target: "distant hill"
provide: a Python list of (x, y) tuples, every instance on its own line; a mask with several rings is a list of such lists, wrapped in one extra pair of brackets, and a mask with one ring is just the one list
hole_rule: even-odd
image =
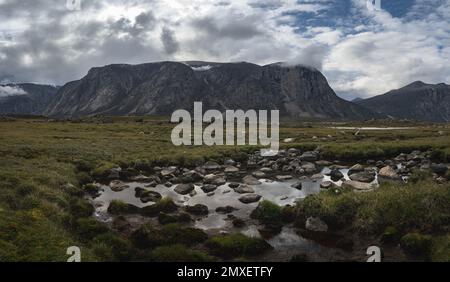
[(0, 114), (13, 114), (40, 115), (48, 105), (50, 101), (56, 93), (58, 88), (54, 86), (28, 83), (22, 83), (18, 84), (8, 84), (0, 85)]
[(442, 83), (438, 84), (427, 84), (421, 81), (417, 81), (399, 89), (390, 91), (384, 94), (355, 102), (375, 112), (398, 118), (410, 119), (422, 121), (437, 122), (450, 122), (450, 85)]

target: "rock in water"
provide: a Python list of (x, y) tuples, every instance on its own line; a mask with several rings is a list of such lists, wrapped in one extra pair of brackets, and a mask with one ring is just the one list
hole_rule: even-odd
[(332, 187), (333, 185), (334, 184), (330, 181), (325, 181), (321, 183), (320, 186), (320, 187), (324, 189), (328, 189)]
[(186, 212), (196, 215), (207, 215), (208, 213), (208, 207), (204, 205), (200, 204), (197, 204), (193, 206), (186, 206), (185, 208)]
[(143, 191), (140, 196), (140, 200), (144, 203), (151, 202), (156, 202), (160, 200), (161, 200), (162, 196), (161, 194), (155, 191)]
[(209, 184), (213, 184), (218, 186), (222, 185), (226, 183), (226, 179), (223, 177), (219, 175), (211, 174), (209, 174), (204, 177), (204, 183)]
[(248, 175), (243, 178), (243, 182), (248, 185), (259, 185), (262, 183), (259, 181), (254, 177), (250, 175)]
[(275, 178), (280, 181), (284, 181), (294, 178), (290, 175), (277, 175)]
[(232, 182), (228, 184), (229, 187), (233, 189), (239, 187), (240, 184), (235, 182)]
[(344, 176), (343, 173), (336, 169), (334, 171), (333, 169), (330, 173), (331, 180), (336, 181), (338, 181), (345, 177)]
[(361, 171), (363, 172), (354, 173), (350, 175), (349, 176), (350, 179), (356, 181), (362, 182), (369, 183), (375, 180), (375, 173), (373, 173), (366, 171)]
[(247, 194), (239, 198), (239, 201), (245, 204), (256, 202), (258, 202), (261, 198), (261, 196), (256, 194)]
[(130, 187), (131, 186), (127, 185), (121, 181), (117, 180), (113, 180), (109, 185), (112, 191), (117, 192), (119, 192)]
[(206, 184), (201, 187), (201, 188), (205, 193), (209, 193), (216, 190), (217, 188), (217, 186), (212, 184)]
[(227, 206), (223, 207), (219, 207), (214, 210), (218, 213), (227, 214), (232, 212), (236, 210), (237, 210), (237, 209), (231, 206)]
[(175, 187), (174, 191), (179, 194), (184, 195), (188, 194), (195, 189), (194, 185), (189, 183), (190, 184), (179, 184)]
[(251, 187), (247, 185), (243, 184), (241, 185), (240, 185), (236, 188), (234, 188), (234, 190), (236, 193), (243, 194), (250, 193), (254, 193), (254, 189)]

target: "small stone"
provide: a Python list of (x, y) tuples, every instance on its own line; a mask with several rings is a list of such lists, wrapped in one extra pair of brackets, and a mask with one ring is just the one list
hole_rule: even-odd
[(300, 190), (302, 189), (302, 182), (298, 182), (292, 185), (290, 186), (293, 188)]
[(328, 231), (328, 227), (326, 223), (324, 222), (319, 218), (313, 217), (309, 217), (306, 222), (305, 227), (307, 230), (317, 232), (326, 232)]
[(223, 207), (219, 207), (214, 210), (218, 213), (227, 214), (232, 212), (236, 210), (237, 210), (237, 209), (231, 206), (227, 206)]
[(320, 186), (320, 187), (324, 189), (328, 189), (332, 187), (333, 185), (334, 184), (330, 181), (325, 181), (321, 183)]
[(261, 171), (256, 171), (251, 174), (256, 178), (263, 178), (267, 175), (263, 172)]
[(289, 180), (293, 178), (292, 175), (277, 175), (275, 178), (279, 181), (284, 181)]
[(232, 182), (228, 184), (229, 187), (234, 189), (235, 188), (239, 187), (240, 184), (236, 182)]

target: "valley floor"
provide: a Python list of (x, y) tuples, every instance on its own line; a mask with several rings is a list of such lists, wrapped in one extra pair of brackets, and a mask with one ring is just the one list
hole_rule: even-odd
[[(170, 140), (171, 124), (163, 117), (99, 117), (76, 121), (57, 121), (40, 118), (5, 118), (0, 120), (0, 261), (67, 261), (66, 249), (70, 246), (80, 246), (83, 261), (138, 260), (173, 261), (246, 260), (289, 260), (296, 261), (313, 260), (366, 260), (365, 249), (373, 244), (382, 246), (386, 260), (395, 261), (414, 260), (450, 261), (450, 190), (448, 170), (423, 168), (424, 160), (436, 165), (450, 163), (450, 126), (446, 124), (420, 124), (405, 122), (328, 123), (322, 122), (284, 122), (279, 131), (283, 149), (294, 149), (293, 160), (306, 152), (318, 151), (317, 160), (306, 161), (316, 165), (315, 174), (320, 173), (318, 161), (327, 161), (327, 167), (348, 168), (358, 163), (367, 168), (399, 163), (407, 169), (396, 168), (409, 178), (408, 183), (388, 181), (373, 191), (362, 193), (343, 187), (319, 190), (286, 207), (274, 199), (253, 204), (252, 209), (257, 209), (251, 219), (264, 236), (255, 237), (234, 232), (224, 235), (199, 228), (195, 225), (184, 223), (180, 205), (165, 196), (146, 208), (138, 207), (122, 201), (116, 201), (106, 209), (113, 221), (103, 221), (96, 217), (99, 207), (94, 203), (100, 186), (111, 187), (111, 181), (136, 182), (136, 176), (159, 177), (159, 185), (163, 185), (174, 176), (180, 176), (194, 168), (216, 163), (222, 167), (210, 170), (215, 174), (227, 176), (227, 183), (234, 181), (241, 182), (241, 177), (269, 167), (261, 163), (252, 168), (247, 164), (259, 147), (208, 146), (174, 147)], [(297, 236), (306, 240), (313, 246), (281, 258), (272, 249), (279, 234), (292, 238)], [(224, 161), (230, 159), (242, 166), (243, 175), (228, 176), (224, 171)], [(268, 181), (286, 181), (276, 176), (288, 174), (299, 180), (303, 172), (273, 173), (266, 169)], [(321, 220), (315, 222), (319, 230), (322, 222), (328, 226), (326, 233), (304, 225), (312, 218)], [(162, 170), (177, 167), (170, 177), (162, 176)], [(197, 190), (205, 183), (204, 174), (201, 180), (192, 180), (199, 183)]]

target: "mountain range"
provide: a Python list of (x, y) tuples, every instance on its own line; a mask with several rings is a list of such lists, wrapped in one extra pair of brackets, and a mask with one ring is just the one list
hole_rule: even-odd
[(442, 83), (438, 84), (427, 84), (419, 80), (399, 89), (390, 91), (382, 95), (377, 96), (362, 100), (354, 101), (358, 104), (368, 108), (378, 113), (382, 113), (391, 117), (432, 122), (450, 122), (450, 85)]
[(56, 97), (51, 102), (43, 114), (59, 117), (72, 117), (101, 114), (106, 115), (170, 115), (174, 110), (181, 109), (191, 110), (195, 101), (203, 101), (203, 109), (216, 109), (222, 111), (229, 109), (264, 109), (268, 110), (279, 109), (281, 116), (295, 118), (367, 119), (378, 116), (360, 106), (339, 98), (328, 84), (324, 76), (317, 70), (301, 66), (285, 66), (279, 63), (262, 66), (248, 63), (174, 62), (159, 62), (136, 65), (111, 65), (92, 69), (80, 80), (71, 82), (60, 88)]
[(221, 111), (231, 109), (280, 110), (280, 116), (293, 119), (311, 118), (341, 120), (363, 120), (388, 117), (438, 122), (446, 122), (450, 120), (450, 86), (442, 83), (434, 85), (421, 82), (415, 82), (405, 87), (381, 95), (366, 99), (356, 99), (350, 102), (338, 97), (328, 83), (326, 79), (318, 70), (304, 66), (293, 66), (277, 63), (262, 66), (245, 62), (227, 63), (203, 62), (199, 61), (177, 62), (167, 61), (134, 65), (116, 64), (92, 68), (82, 79), (66, 83), (63, 87), (32, 84), (2, 85), (9, 87), (18, 87), (23, 93), (7, 96), (0, 96), (0, 113), (25, 114), (39, 114), (60, 118), (74, 118), (97, 115), (169, 115), (178, 108), (192, 111), (194, 101), (203, 101), (203, 109), (217, 109)]

